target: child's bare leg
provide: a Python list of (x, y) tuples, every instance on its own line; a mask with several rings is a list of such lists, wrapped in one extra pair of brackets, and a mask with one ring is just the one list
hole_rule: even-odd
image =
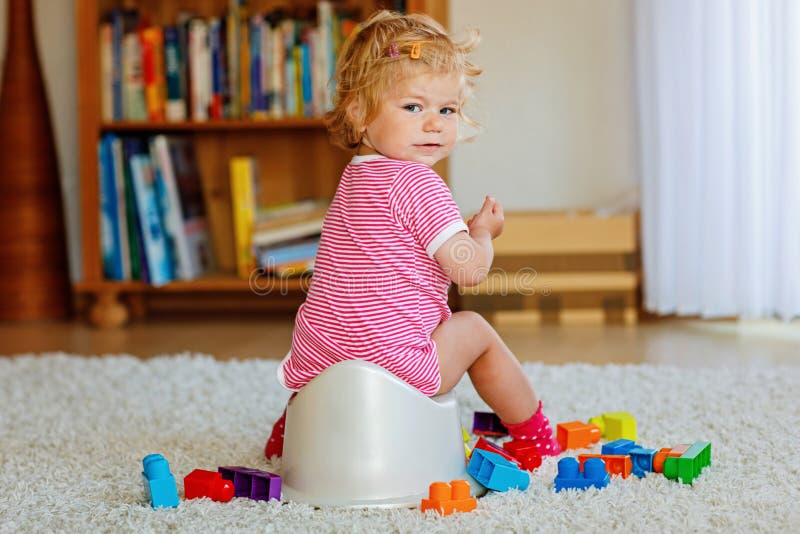
[(456, 385), (465, 372), (469, 373), (472, 383), (483, 400), (492, 408), (502, 421), (510, 423), (518, 423), (528, 420), (537, 410), (539, 401), (532, 387), (523, 372), (521, 365), (489, 323), (475, 312), (464, 311), (453, 314), (451, 318), (437, 327), (433, 332), (431, 338), (436, 342), (442, 381), (439, 394), (449, 391)]

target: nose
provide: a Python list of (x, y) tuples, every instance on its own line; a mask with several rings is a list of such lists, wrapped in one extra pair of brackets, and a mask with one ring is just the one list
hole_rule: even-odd
[(443, 123), (441, 115), (436, 111), (432, 111), (426, 115), (425, 120), (423, 126), (424, 131), (429, 132), (440, 132), (443, 127)]

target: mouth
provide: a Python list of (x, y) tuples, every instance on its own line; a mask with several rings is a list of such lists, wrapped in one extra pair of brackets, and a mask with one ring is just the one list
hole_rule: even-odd
[(419, 144), (415, 145), (417, 148), (425, 152), (432, 152), (438, 150), (442, 146), (441, 144), (433, 143), (427, 143), (423, 144)]

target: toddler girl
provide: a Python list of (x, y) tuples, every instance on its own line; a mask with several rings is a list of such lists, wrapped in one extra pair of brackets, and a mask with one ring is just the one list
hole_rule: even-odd
[[(448, 393), (467, 371), (478, 393), (503, 421), (513, 438), (533, 441), (544, 456), (561, 452), (540, 402), (514, 356), (491, 326), (477, 313), (464, 311), (453, 314), (446, 303), (450, 282), (465, 286), (478, 285), (487, 275), (493, 259), (492, 241), (503, 229), (503, 209), (496, 200), (488, 196), (479, 212), (465, 225), (448, 187), (430, 167), (450, 154), (457, 139), (460, 118), (468, 121), (462, 110), (474, 77), (482, 71), (466, 58), (477, 42), (477, 33), (460, 43), (453, 41), (439, 24), (427, 16), (380, 11), (361, 24), (344, 43), (336, 68), (336, 106), (325, 118), (334, 143), (356, 152), (343, 174), (325, 219), (310, 289), (296, 316), (291, 349), (278, 368), (278, 380), (295, 393), (326, 368), (342, 360), (360, 359), (378, 364), (427, 395)], [(274, 426), (265, 450), (266, 457), (282, 454), (285, 412)]]

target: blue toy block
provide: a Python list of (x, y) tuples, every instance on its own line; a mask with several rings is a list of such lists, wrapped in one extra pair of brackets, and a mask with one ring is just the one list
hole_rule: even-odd
[(530, 483), (530, 477), (528, 473), (519, 469), (516, 465), (496, 453), (476, 448), (473, 452), (467, 470), (477, 481), (489, 489), (496, 491), (505, 491), (514, 488), (524, 491)]
[(629, 450), (627, 454), (630, 455), (632, 463), (632, 473), (636, 476), (640, 478), (644, 477), (646, 472), (653, 472), (653, 460), (656, 453), (656, 449), (652, 449), (636, 446)]
[(142, 475), (144, 487), (145, 495), (153, 508), (166, 507), (177, 507), (179, 504), (177, 486), (173, 475), (171, 474), (168, 462), (161, 454), (150, 454), (143, 459), (143, 470)]
[(630, 450), (637, 446), (633, 440), (621, 438), (607, 443), (602, 446), (602, 454), (617, 455), (628, 455)]
[(573, 457), (565, 457), (558, 461), (558, 473), (554, 480), (555, 491), (559, 492), (565, 489), (572, 489), (585, 490), (592, 486), (601, 489), (607, 486), (610, 480), (610, 476), (605, 467), (605, 462), (599, 458), (589, 458), (584, 463), (584, 469), (581, 473), (579, 461)]

